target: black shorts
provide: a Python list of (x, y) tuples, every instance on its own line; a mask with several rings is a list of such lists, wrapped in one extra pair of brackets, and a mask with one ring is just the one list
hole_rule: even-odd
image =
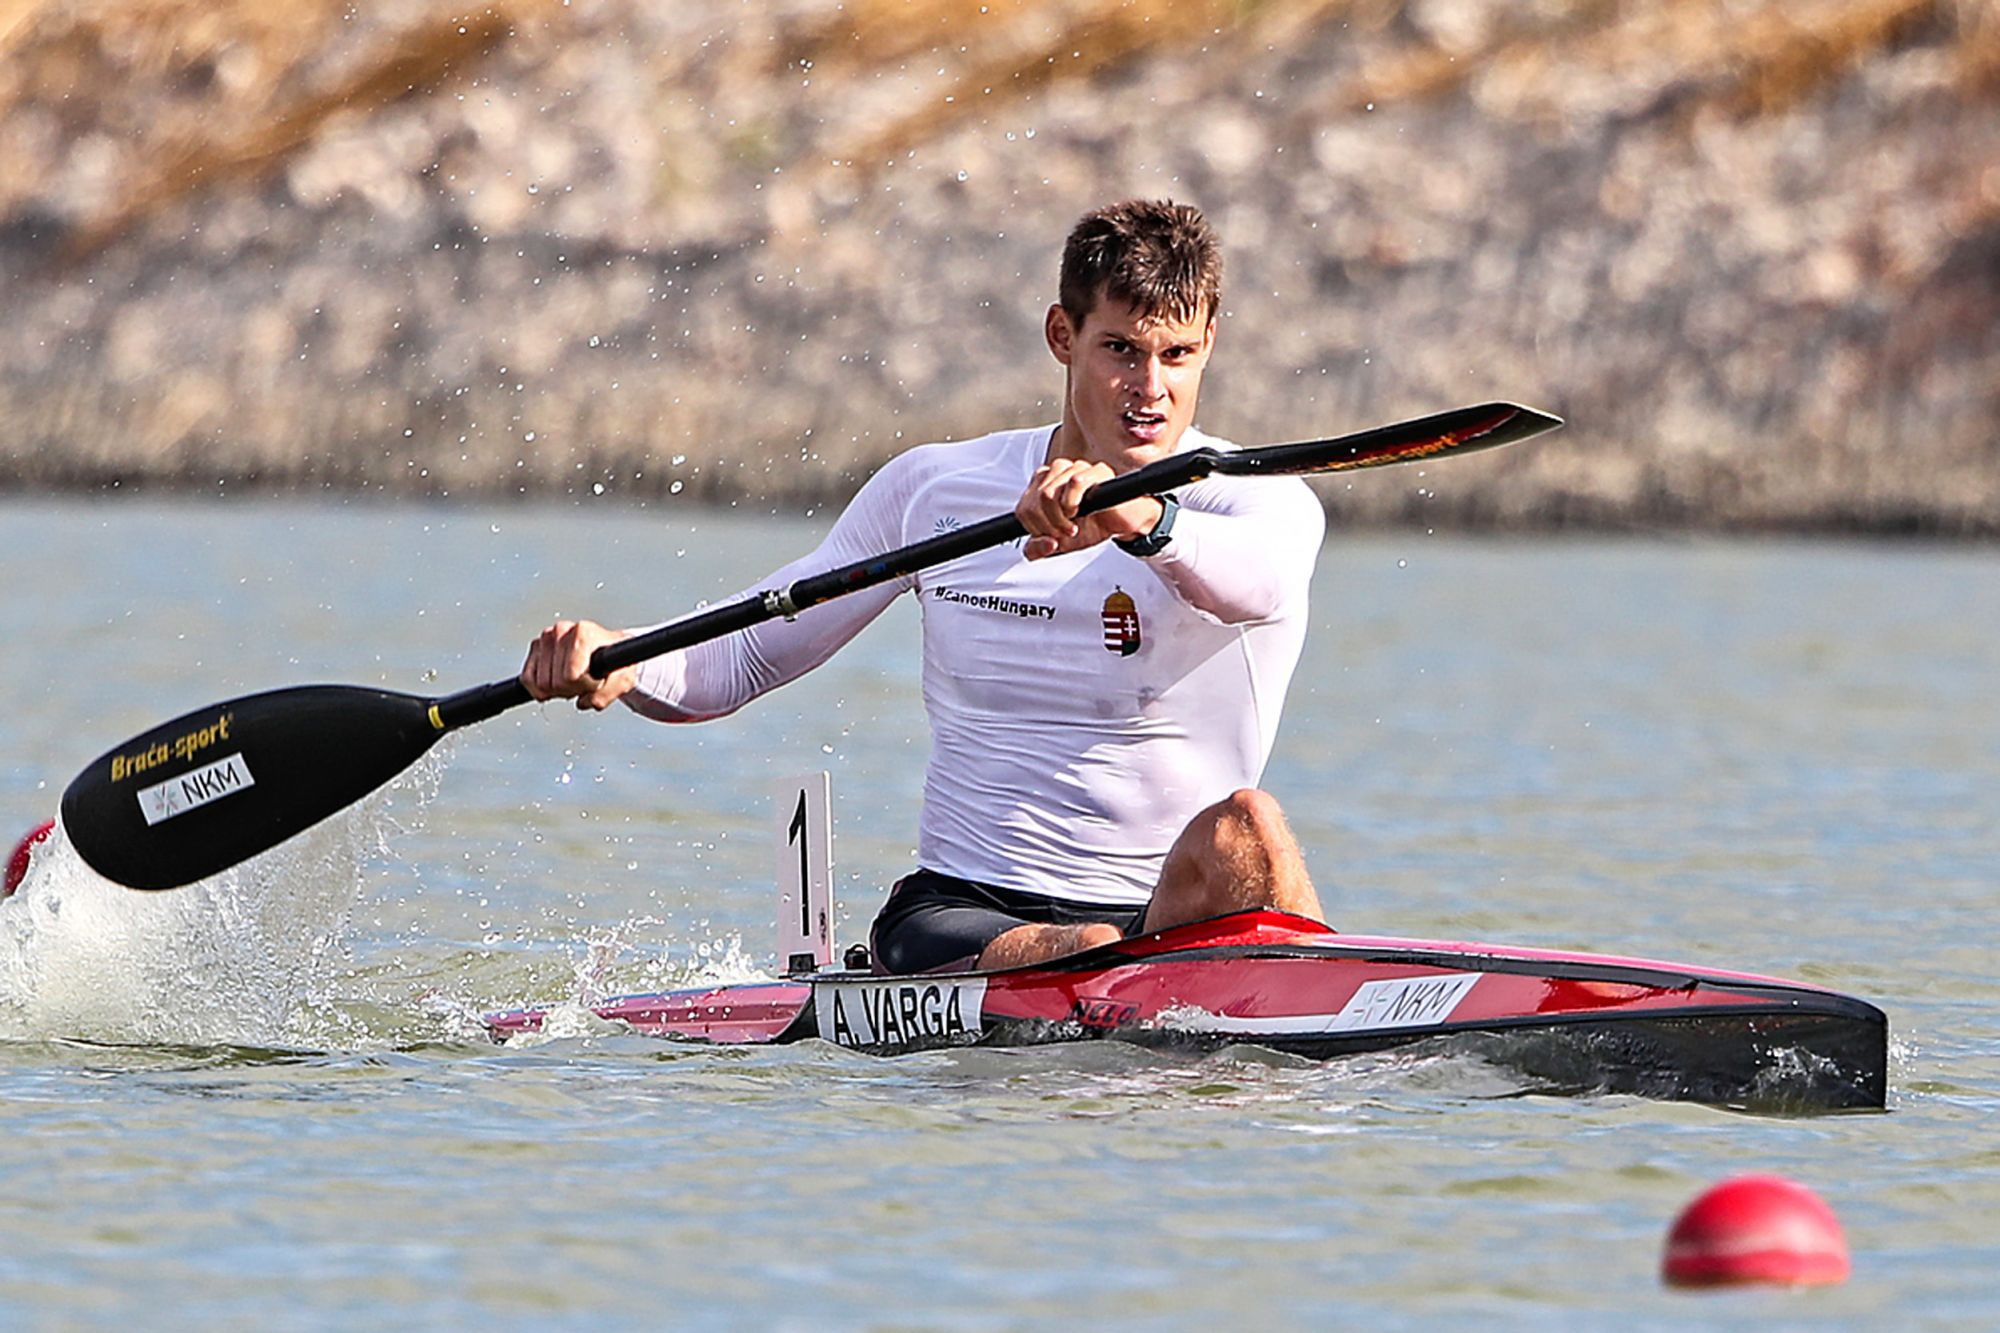
[(1005, 932), (1023, 924), (1112, 924), (1128, 935), (1139, 931), (1147, 907), (1074, 903), (1010, 889), (963, 880), (922, 869), (897, 882), (871, 928), (871, 949), (876, 968), (897, 975), (971, 968), (987, 944)]

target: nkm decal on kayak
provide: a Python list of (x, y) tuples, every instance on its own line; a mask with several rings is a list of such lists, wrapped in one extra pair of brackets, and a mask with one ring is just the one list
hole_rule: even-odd
[(158, 742), (134, 754), (113, 756), (110, 768), (110, 780), (115, 783), (158, 767), (172, 760), (187, 760), (213, 745), (228, 740), (233, 713), (223, 713), (213, 723), (172, 740)]
[(1404, 978), (1370, 981), (1359, 987), (1336, 1018), (1330, 1031), (1440, 1025), (1448, 1020), (1479, 979), (1479, 973), (1456, 973), (1420, 978)]
[(822, 1038), (839, 1045), (858, 1048), (902, 1045), (978, 1036), (983, 1032), (982, 1008), (986, 985), (984, 977), (961, 980), (907, 979), (828, 984), (814, 987), (817, 1027)]

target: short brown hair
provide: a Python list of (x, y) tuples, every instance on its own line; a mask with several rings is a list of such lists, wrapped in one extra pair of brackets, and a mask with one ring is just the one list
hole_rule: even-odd
[(1102, 295), (1127, 303), (1148, 314), (1181, 320), (1214, 319), (1218, 311), (1222, 263), (1219, 241), (1199, 208), (1164, 200), (1129, 200), (1092, 211), (1078, 222), (1067, 237), (1061, 264), (1058, 300), (1073, 322), (1080, 325)]

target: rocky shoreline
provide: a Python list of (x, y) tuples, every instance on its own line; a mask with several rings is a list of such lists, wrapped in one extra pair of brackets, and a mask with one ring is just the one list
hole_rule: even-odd
[(49, 4), (7, 33), (0, 105), (0, 491), (260, 492), (811, 503), (838, 498), (908, 444), (1053, 417), (1058, 378), (1038, 335), (1062, 233), (1078, 212), (1113, 196), (1170, 195), (1204, 204), (1230, 247), (1222, 337), (1202, 416), (1207, 429), (1249, 443), (1324, 435), (1498, 396), (1569, 417), (1550, 440), (1441, 467), (1362, 474), (1324, 488), (1340, 522), (1456, 528), (2000, 535), (2000, 73), (1978, 54), (1997, 31), (1992, 5), (1666, 6), (1676, 17), (1460, 3), (1232, 5), (1172, 33), (1111, 27), (1117, 6), (998, 5), (990, 33), (954, 30), (948, 6), (867, 4), (527, 6), (466, 21), (410, 0), (314, 27), (178, 30), (172, 57), (153, 56), (112, 11)]

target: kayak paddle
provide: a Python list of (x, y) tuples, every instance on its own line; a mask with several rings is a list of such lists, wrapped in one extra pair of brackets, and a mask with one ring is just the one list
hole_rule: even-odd
[[(390, 782), (446, 734), (531, 700), (517, 677), (434, 699), (366, 687), (320, 685), (281, 689), (211, 705), (161, 725), (101, 755), (68, 786), (61, 803), (62, 823), (72, 844), (97, 874), (133, 889), (166, 890), (218, 873), (288, 839)], [(1491, 402), (1330, 439), (1228, 451), (1204, 447), (1177, 454), (1092, 487), (1078, 513), (1092, 513), (1213, 476), (1315, 475), (1442, 457), (1504, 445), (1555, 429), (1561, 419), (1519, 405)], [(1019, 538), (1025, 531), (1011, 512), (720, 606), (594, 651), (589, 670), (600, 678), (629, 665), (703, 642)]]

